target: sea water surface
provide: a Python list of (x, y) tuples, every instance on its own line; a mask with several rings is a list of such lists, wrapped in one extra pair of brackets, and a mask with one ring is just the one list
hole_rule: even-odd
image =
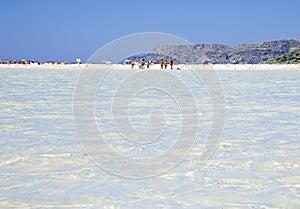
[[(205, 162), (198, 161), (206, 142), (206, 138), (212, 127), (212, 106), (209, 94), (199, 79), (190, 71), (174, 71), (169, 74), (178, 78), (189, 89), (189, 93), (197, 104), (198, 111), (189, 106), (183, 114), (172, 96), (158, 88), (145, 89), (133, 97), (128, 108), (130, 123), (136, 133), (146, 133), (156, 124), (165, 129), (164, 134), (152, 141), (135, 146), (135, 141), (122, 140), (122, 136), (115, 127), (122, 118), (113, 114), (112, 103), (119, 107), (114, 99), (119, 87), (138, 70), (120, 70), (110, 71), (100, 85), (94, 97), (95, 119), (98, 130), (105, 139), (106, 146), (99, 150), (99, 155), (107, 157), (109, 148), (129, 159), (153, 159), (169, 150), (173, 152), (163, 157), (166, 167), (175, 159), (179, 159), (179, 163), (170, 170), (166, 169), (160, 163), (158, 168), (154, 165), (147, 170), (131, 164), (118, 166), (119, 161), (112, 159), (113, 171), (94, 162), (84, 148), (75, 130), (73, 108), (74, 90), (80, 75), (80, 70), (20, 69), (0, 69), (0, 208), (119, 208), (123, 209), (158, 208), (194, 208), (300, 208), (300, 202), (300, 132), (300, 71), (274, 70), (235, 71), (228, 70), (216, 72), (222, 85), (225, 98), (225, 121), (223, 134), (213, 155)], [(198, 140), (190, 147), (178, 147), (173, 151), (172, 147), (182, 131), (182, 118), (187, 118), (187, 123), (196, 113), (199, 118), (199, 129), (197, 133)], [(159, 174), (145, 178), (132, 178), (122, 175), (127, 171), (132, 173), (146, 174), (154, 170)], [(178, 83), (165, 80), (171, 89), (179, 89)], [(179, 91), (178, 95), (183, 98), (188, 96)], [(157, 79), (150, 74), (148, 80)], [(192, 120), (188, 126), (196, 127)], [(190, 136), (186, 132), (182, 139)]]

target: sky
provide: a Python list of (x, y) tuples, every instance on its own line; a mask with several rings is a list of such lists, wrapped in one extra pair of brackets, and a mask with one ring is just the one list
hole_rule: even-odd
[(0, 0), (0, 59), (28, 59), (44, 61), (75, 61), (79, 56), (83, 61), (88, 59), (92, 54), (105, 44), (123, 36), (143, 32), (156, 32), (173, 34), (196, 44), (201, 43), (214, 43), (232, 46), (244, 43), (257, 43), (274, 40), (285, 39), (300, 39), (300, 0), (170, 0), (51, 0)]

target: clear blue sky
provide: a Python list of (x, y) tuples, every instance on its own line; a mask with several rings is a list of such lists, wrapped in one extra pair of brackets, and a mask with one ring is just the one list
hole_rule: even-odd
[(78, 56), (85, 60), (99, 48), (108, 42), (125, 35), (142, 32), (161, 32), (174, 34), (194, 43), (216, 43), (230, 45), (236, 45), (242, 43), (251, 43), (282, 39), (300, 39), (300, 0), (183, 0), (179, 1), (173, 0), (86, 0), (0, 0), (0, 21), (1, 25), (0, 36), (0, 59), (21, 59), (74, 61)]

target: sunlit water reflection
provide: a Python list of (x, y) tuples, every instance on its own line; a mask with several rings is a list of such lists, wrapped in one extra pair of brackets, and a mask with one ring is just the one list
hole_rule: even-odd
[[(0, 208), (171, 208), (297, 208), (300, 204), (300, 151), (300, 71), (217, 71), (223, 87), (226, 100), (226, 120), (223, 136), (215, 153), (208, 161), (200, 164), (199, 160), (211, 123), (211, 104), (206, 91), (202, 89), (201, 84), (190, 72), (184, 71), (171, 72), (188, 85), (199, 106), (199, 112), (191, 110), (189, 114), (199, 114), (200, 121), (199, 140), (186, 158), (172, 170), (156, 177), (144, 179), (127, 179), (112, 175), (95, 165), (83, 150), (75, 134), (72, 111), (73, 92), (80, 72), (75, 70), (24, 70), (0, 69)], [(127, 156), (142, 157), (148, 158), (159, 154), (172, 146), (173, 140), (180, 131), (180, 110), (166, 95), (155, 90), (140, 93), (132, 102), (129, 109), (132, 114), (130, 120), (136, 131), (145, 132), (151, 128), (149, 113), (154, 110), (148, 106), (165, 110), (166, 133), (161, 140), (156, 140), (150, 148), (132, 147), (130, 143), (121, 141), (114, 129), (110, 114), (110, 100), (123, 78), (135, 72), (131, 71), (115, 71), (97, 93), (95, 99), (95, 115), (99, 129), (105, 137), (111, 139), (107, 143), (117, 151)], [(170, 154), (170, 158), (180, 157), (181, 151)], [(172, 108), (162, 109), (166, 106)]]

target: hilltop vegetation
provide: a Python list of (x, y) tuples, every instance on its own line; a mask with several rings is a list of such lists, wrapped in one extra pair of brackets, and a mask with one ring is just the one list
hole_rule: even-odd
[(296, 50), (296, 51), (290, 53), (282, 56), (274, 60), (269, 61), (268, 63), (271, 64), (300, 64), (300, 50)]

